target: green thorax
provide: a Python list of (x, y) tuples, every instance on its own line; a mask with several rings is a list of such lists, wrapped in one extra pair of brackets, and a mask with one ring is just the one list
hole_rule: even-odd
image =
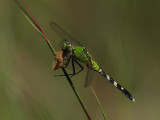
[(78, 59), (80, 62), (86, 63), (88, 67), (92, 69), (93, 70), (98, 71), (99, 69), (99, 67), (97, 63), (93, 60), (92, 60), (91, 56), (85, 47), (79, 46), (74, 46), (73, 49), (73, 54), (77, 60)]
[(84, 63), (88, 63), (89, 58), (87, 57), (90, 56), (88, 52), (85, 51), (85, 47), (79, 46), (74, 46), (73, 49), (73, 53), (75, 57), (75, 58)]

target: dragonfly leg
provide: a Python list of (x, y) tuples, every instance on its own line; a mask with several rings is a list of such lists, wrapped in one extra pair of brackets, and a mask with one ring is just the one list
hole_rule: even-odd
[(73, 71), (72, 76), (76, 75), (75, 74), (75, 69), (74, 58), (72, 56), (72, 65)]
[[(72, 61), (73, 73), (71, 76), (72, 77), (79, 73), (83, 71), (84, 68), (83, 67), (79, 62), (72, 57)], [(75, 72), (75, 67), (74, 62), (82, 69), (77, 72)]]

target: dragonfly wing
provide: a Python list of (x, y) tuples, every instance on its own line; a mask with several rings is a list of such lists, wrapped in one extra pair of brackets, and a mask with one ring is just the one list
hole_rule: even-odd
[(93, 79), (94, 71), (89, 68), (88, 69), (85, 82), (84, 87), (87, 87), (91, 85)]
[(90, 68), (92, 68), (92, 59), (90, 55), (88, 53), (86, 48), (84, 51), (84, 52), (88, 58), (88, 63), (87, 67), (88, 65), (88, 69), (87, 73), (84, 87), (87, 87), (91, 85), (93, 78), (94, 71)]
[(53, 30), (64, 40), (66, 40), (72, 42), (74, 44), (76, 44), (80, 46), (83, 46), (80, 42), (73, 37), (60, 26), (56, 23), (53, 21), (51, 23), (50, 21), (50, 25)]

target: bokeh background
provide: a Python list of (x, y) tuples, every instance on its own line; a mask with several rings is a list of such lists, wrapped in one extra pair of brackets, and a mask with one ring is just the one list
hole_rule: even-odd
[[(160, 90), (159, 86), (160, 82), (160, 39), (159, 33), (160, 29), (160, 1), (154, 0), (150, 1), (142, 0), (59, 0), (26, 0), (27, 3), (52, 43), (56, 50), (59, 50), (59, 44), (61, 40), (52, 30), (49, 25), (50, 21), (54, 20), (56, 22), (81, 42), (91, 53), (93, 57), (98, 63), (102, 69), (132, 93), (136, 100), (135, 104), (127, 98), (104, 78), (95, 72), (92, 85), (98, 96), (101, 102), (108, 119), (109, 120), (158, 120), (160, 115)], [(54, 58), (51, 53), (46, 43), (39, 33), (33, 28), (20, 11), (20, 10), (13, 0), (2, 0), (0, 6), (0, 91), (0, 120), (87, 120), (87, 118), (65, 77), (55, 77), (56, 74), (62, 74), (61, 68), (55, 72), (51, 71), (51, 65)], [(86, 69), (85, 71), (76, 76), (72, 79), (87, 109), (93, 120), (103, 120), (102, 115), (95, 99), (89, 88), (84, 88), (84, 81), (86, 73)]]

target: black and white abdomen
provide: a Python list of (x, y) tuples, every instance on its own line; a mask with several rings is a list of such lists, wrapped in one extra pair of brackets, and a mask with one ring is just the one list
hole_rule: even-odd
[(133, 97), (128, 91), (115, 81), (101, 69), (99, 69), (98, 72), (106, 78), (107, 78), (107, 80), (111, 83), (118, 89), (126, 96), (131, 100), (135, 102), (135, 99)]

